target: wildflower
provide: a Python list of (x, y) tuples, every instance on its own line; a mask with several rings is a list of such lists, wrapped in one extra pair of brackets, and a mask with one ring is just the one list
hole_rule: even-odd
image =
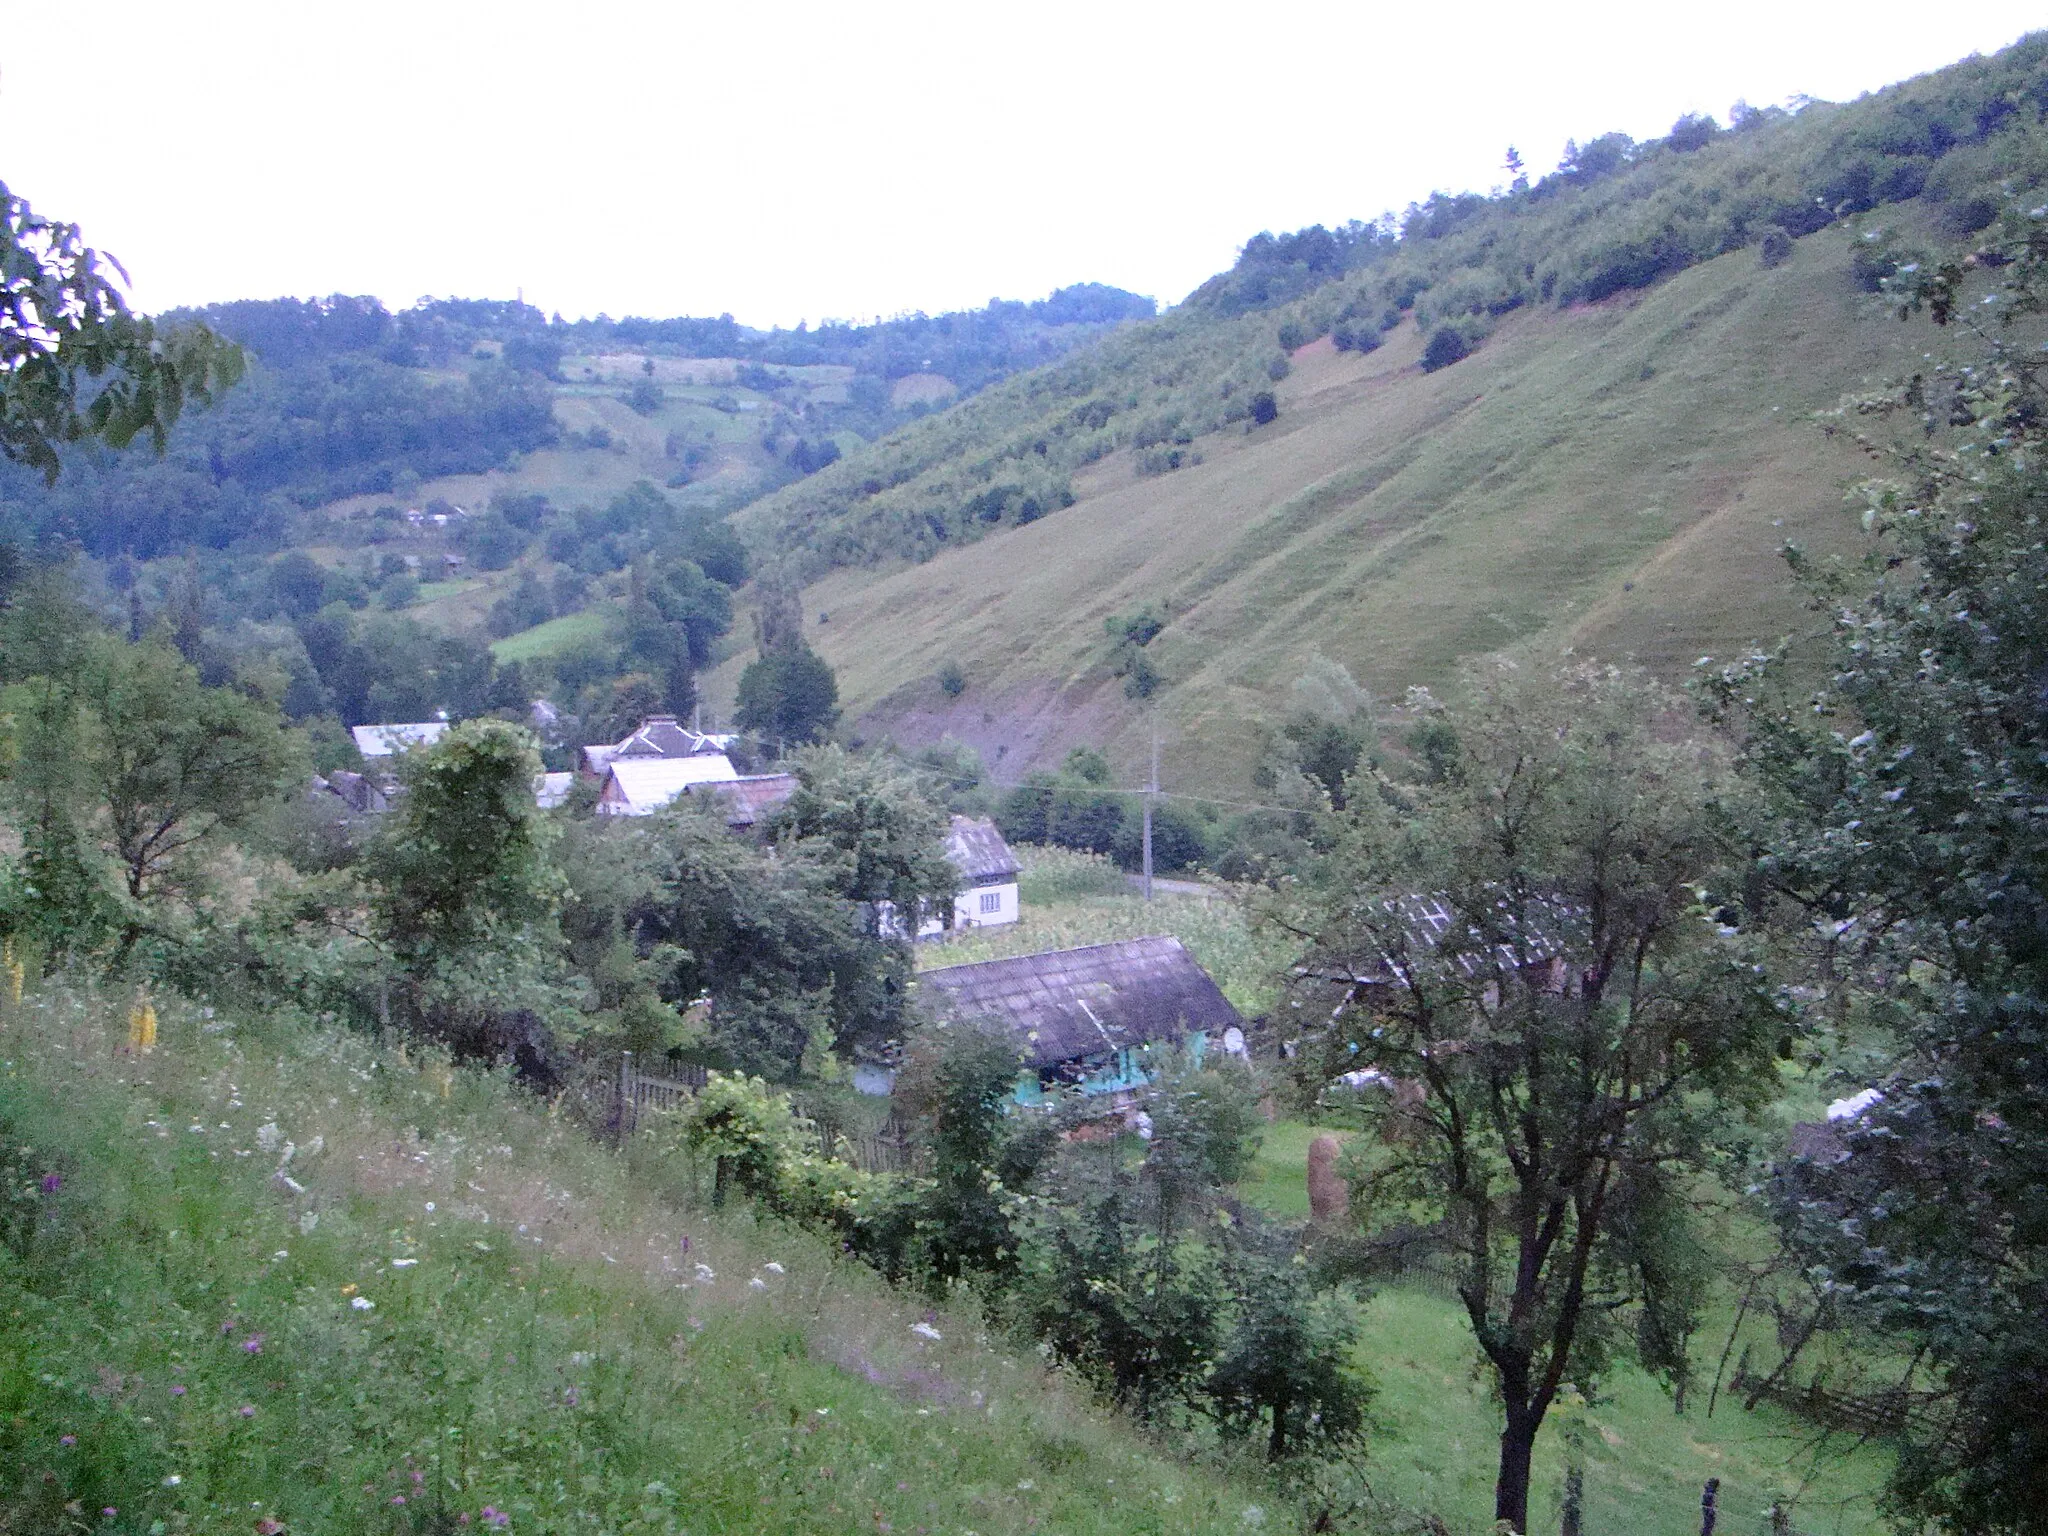
[(282, 1522), (270, 1517), (264, 1517), (255, 1522), (255, 1530), (258, 1536), (281, 1536), (286, 1528)]
[(374, 1310), (375, 1303), (367, 1297), (358, 1295), (352, 1298), (351, 1303), (352, 1308), (359, 1311)]
[(750, 1289), (757, 1291), (765, 1291), (767, 1282), (758, 1276), (750, 1278), (748, 1283)]
[(69, 1434), (60, 1436), (59, 1444), (66, 1447), (74, 1447), (77, 1443), (77, 1439), (75, 1435)]
[(434, 1213), (436, 1209), (435, 1202), (430, 1201), (425, 1203), (424, 1208), (427, 1213)]
[(715, 1279), (715, 1274), (711, 1267), (699, 1261), (694, 1267), (696, 1279), (700, 1282), (709, 1282)]
[(262, 1353), (265, 1336), (261, 1334), (253, 1334), (243, 1342), (242, 1347), (245, 1353), (256, 1355)]
[(56, 1194), (62, 1187), (62, 1176), (53, 1172), (44, 1175), (41, 1180), (41, 1189), (46, 1194)]
[(578, 1389), (574, 1387), (570, 1387), (565, 1390), (563, 1395), (565, 1404), (572, 1407), (580, 1405), (580, 1395)]
[(402, 1494), (392, 1496), (390, 1503), (395, 1506), (404, 1506), (407, 1502), (406, 1497)]
[(762, 1267), (766, 1272), (779, 1276), (786, 1273), (785, 1267), (781, 1263), (774, 1261), (769, 1261)]
[(392, 1268), (405, 1268), (415, 1266), (419, 1261), (415, 1258), (395, 1258), (389, 1262)]
[(342, 1296), (351, 1296), (355, 1294), (358, 1288), (356, 1284), (352, 1282), (342, 1287), (341, 1292)]
[(181, 1475), (173, 1473), (162, 1480), (162, 1487), (173, 1488), (181, 1485), (182, 1481)]
[(181, 1397), (186, 1395), (188, 1389), (183, 1384), (177, 1384), (170, 1387), (170, 1392), (173, 1397)]
[(245, 1419), (252, 1419), (256, 1413), (254, 1406), (245, 1404), (238, 1410), (239, 1416)]
[(286, 1260), (289, 1256), (289, 1251), (280, 1249), (273, 1254), (273, 1260)]
[(480, 1514), (481, 1519), (487, 1524), (498, 1527), (508, 1526), (510, 1522), (510, 1516), (487, 1504)]
[(920, 1321), (911, 1325), (909, 1330), (924, 1340), (935, 1342), (942, 1340), (942, 1333), (927, 1322)]
[(679, 1238), (679, 1251), (684, 1254), (688, 1254), (691, 1248), (691, 1238), (686, 1234)]
[(118, 1508), (111, 1506), (107, 1506), (102, 1509), (101, 1514), (103, 1518), (114, 1518), (118, 1513)]

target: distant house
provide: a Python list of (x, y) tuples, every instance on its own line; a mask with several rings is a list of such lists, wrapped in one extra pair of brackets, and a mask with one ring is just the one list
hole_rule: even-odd
[(767, 819), (774, 809), (789, 799), (799, 783), (793, 774), (741, 775), (731, 779), (705, 781), (685, 787), (687, 792), (713, 794), (724, 806), (728, 827), (735, 832), (751, 831)]
[(575, 782), (576, 775), (570, 771), (544, 773), (536, 777), (534, 787), (537, 808), (545, 810), (558, 807), (566, 800)]
[[(954, 902), (952, 928), (961, 929), (1016, 923), (1019, 919), (1019, 863), (991, 820), (953, 815), (946, 839), (944, 854), (960, 875), (960, 888)], [(920, 936), (931, 936), (943, 928), (936, 918), (928, 917), (920, 929)]]
[(343, 770), (338, 770), (325, 776), (314, 775), (308, 796), (316, 802), (325, 799), (338, 800), (347, 814), (361, 815), (380, 814), (390, 810), (390, 798), (385, 789), (365, 775)]
[(595, 809), (599, 815), (646, 815), (663, 808), (694, 785), (735, 782), (740, 778), (724, 753), (711, 752), (682, 757), (621, 757), (609, 763)]
[(450, 729), (446, 720), (413, 723), (365, 725), (353, 727), (351, 733), (358, 751), (367, 760), (393, 757), (402, 752), (434, 744)]
[(612, 762), (617, 759), (676, 758), (725, 753), (733, 741), (733, 736), (702, 733), (683, 726), (674, 715), (653, 715), (645, 718), (633, 732), (618, 743), (586, 745), (582, 750), (578, 771), (595, 780), (603, 780)]
[(1049, 1086), (1070, 1085), (1089, 1095), (1117, 1094), (1142, 1087), (1156, 1069), (1148, 1058), (1156, 1047), (1184, 1041), (1198, 1061), (1212, 1036), (1243, 1027), (1243, 1019), (1204, 970), (1175, 938), (1160, 936), (929, 970), (918, 977), (918, 991), (927, 1009), (940, 1020), (996, 1025), (1015, 1038), (1025, 1065), (1014, 1097), (1022, 1104), (1038, 1103)]

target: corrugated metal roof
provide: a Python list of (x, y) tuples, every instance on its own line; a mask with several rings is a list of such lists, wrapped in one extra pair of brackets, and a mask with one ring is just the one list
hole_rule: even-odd
[(729, 827), (737, 829), (754, 826), (790, 797), (797, 785), (796, 777), (791, 773), (740, 776), (732, 780), (714, 781), (692, 786), (692, 790), (700, 788), (717, 795), (724, 806)]
[(607, 782), (600, 796), (600, 808), (611, 814), (646, 814), (666, 805), (693, 784), (720, 781), (731, 782), (739, 777), (724, 754), (698, 754), (679, 758), (629, 758), (615, 761), (609, 766)]
[(943, 1018), (1001, 1023), (1015, 1034), (1030, 1066), (1041, 1067), (1198, 1031), (1218, 1032), (1244, 1022), (1208, 974), (1174, 937), (1161, 936), (929, 970), (917, 978), (926, 1005)]
[(959, 872), (967, 887), (1004, 883), (1015, 879), (1021, 867), (1006, 842), (991, 820), (952, 815), (944, 854)]
[(376, 724), (353, 727), (351, 733), (358, 751), (365, 759), (392, 756), (399, 752), (434, 743), (450, 728), (447, 721)]

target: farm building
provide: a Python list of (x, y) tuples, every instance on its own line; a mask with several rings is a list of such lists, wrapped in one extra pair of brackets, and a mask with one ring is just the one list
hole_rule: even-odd
[(1070, 1085), (1089, 1095), (1115, 1094), (1140, 1089), (1157, 1070), (1151, 1054), (1158, 1048), (1184, 1042), (1197, 1061), (1211, 1039), (1244, 1022), (1208, 974), (1175, 937), (1160, 936), (935, 969), (921, 974), (917, 986), (927, 1010), (942, 1021), (996, 1025), (1015, 1037), (1024, 1060), (1015, 1098), (1024, 1105), (1040, 1102), (1047, 1087)]
[(351, 734), (358, 751), (364, 759), (386, 758), (417, 747), (430, 746), (439, 740), (449, 728), (447, 720), (425, 722), (373, 724), (352, 727)]
[[(955, 899), (952, 928), (961, 929), (1016, 923), (1019, 919), (1018, 861), (991, 820), (952, 815), (944, 855), (960, 874), (960, 889)], [(920, 935), (938, 931), (936, 920), (927, 918)]]
[(706, 781), (688, 786), (685, 792), (713, 794), (724, 806), (728, 828), (735, 832), (749, 832), (767, 820), (770, 814), (790, 797), (797, 785), (796, 776), (786, 773), (741, 775), (731, 779)]
[(609, 762), (595, 811), (600, 815), (647, 815), (666, 806), (694, 785), (735, 782), (740, 778), (724, 753), (711, 752), (679, 757), (621, 757)]

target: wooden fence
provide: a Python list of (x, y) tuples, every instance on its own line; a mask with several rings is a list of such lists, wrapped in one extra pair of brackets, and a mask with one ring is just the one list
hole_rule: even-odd
[(691, 1100), (709, 1079), (706, 1069), (699, 1066), (682, 1066), (675, 1077), (658, 1077), (640, 1072), (635, 1066), (633, 1052), (622, 1053), (620, 1069), (614, 1093), (614, 1121), (621, 1135), (636, 1129), (642, 1111), (649, 1108), (664, 1110), (679, 1108)]

